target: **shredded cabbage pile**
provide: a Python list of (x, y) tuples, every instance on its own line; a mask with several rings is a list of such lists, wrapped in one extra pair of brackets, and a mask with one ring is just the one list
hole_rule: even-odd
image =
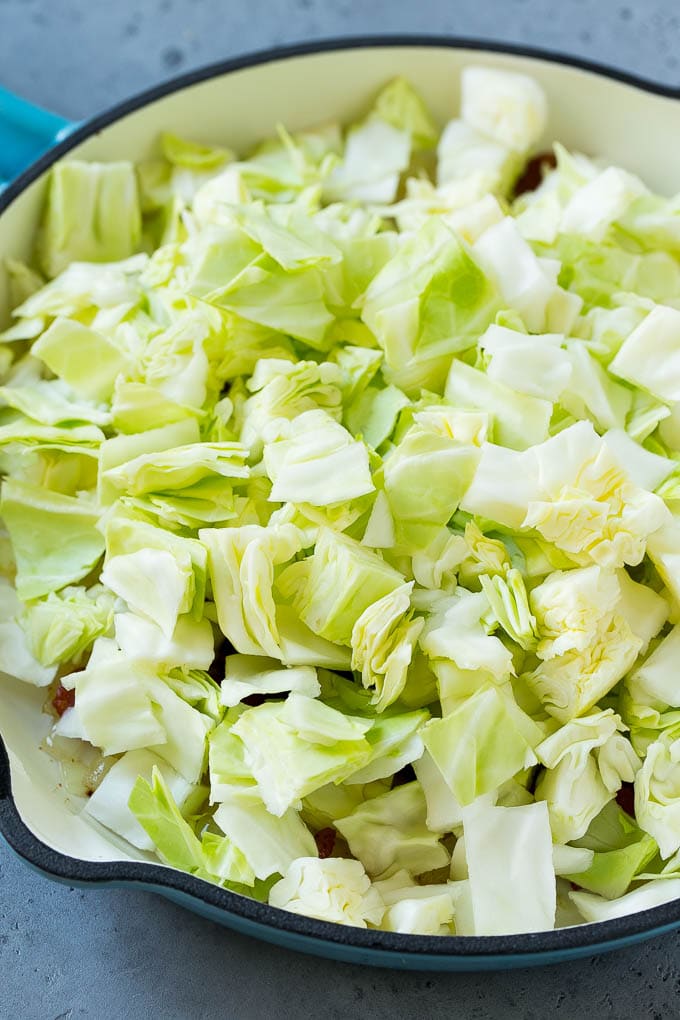
[(10, 676), (45, 689), (53, 753), (97, 751), (96, 782), (81, 810), (134, 852), (293, 912), (344, 924), (431, 935), (522, 933), (616, 917), (680, 896), (680, 285), (680, 202), (653, 195), (636, 176), (557, 146), (536, 190), (519, 193), (515, 183), (546, 132), (546, 101), (538, 84), (522, 75), (473, 66), (463, 71), (461, 113), (440, 130), (408, 82), (389, 82), (362, 119), (345, 130), (333, 123), (292, 136), (283, 128), (243, 160), (227, 149), (162, 135), (156, 159), (139, 164), (64, 162), (53, 167), (34, 264), (8, 263), (13, 324), (0, 335), (0, 665)]

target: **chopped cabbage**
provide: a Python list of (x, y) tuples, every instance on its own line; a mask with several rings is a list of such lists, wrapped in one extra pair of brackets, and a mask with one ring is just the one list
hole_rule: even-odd
[(542, 135), (547, 119), (547, 107), (545, 95), (536, 81), (526, 75), (495, 69), (472, 66), (464, 69), (462, 75), (462, 87), (461, 110), (463, 119), (481, 132), (498, 140), (510, 148), (525, 152), (532, 148)]
[(74, 160), (61, 162), (54, 167), (50, 177), (46, 208), (39, 240), (40, 262), (48, 276), (53, 277), (74, 262), (114, 262), (128, 258), (138, 247), (141, 234), (141, 218), (134, 166), (130, 162), (107, 163), (89, 163)]
[(385, 910), (379, 892), (374, 888), (359, 861), (339, 858), (329, 858), (322, 860), (316, 857), (295, 859), (282, 878), (270, 889), (269, 903), (274, 906), (311, 917), (366, 928), (368, 920), (374, 925), (379, 925)]
[(537, 800), (545, 800), (548, 806), (551, 828), (556, 843), (565, 843), (581, 838), (593, 820), (616, 794), (624, 782), (632, 783), (640, 764), (633, 747), (622, 733), (625, 728), (620, 718), (610, 708), (600, 712), (574, 719), (546, 738), (536, 749), (536, 755), (546, 769), (538, 778), (535, 793)]
[(375, 602), (365, 610), (355, 623), (352, 633), (352, 667), (361, 673), (363, 686), (375, 689), (374, 701), (377, 711), (382, 711), (400, 696), (406, 685), (409, 666), (411, 662), (415, 643), (424, 623), (422, 618), (413, 619), (409, 613), (411, 584), (400, 587)]
[(459, 707), (443, 718), (430, 721), (424, 728), (423, 739), (426, 748), (457, 801), (462, 805), (469, 805), (481, 795), (494, 791), (508, 779), (537, 762), (531, 745), (540, 739), (540, 730), (510, 698), (489, 685), (462, 701)]
[(641, 828), (655, 839), (662, 857), (666, 859), (677, 852), (680, 847), (680, 811), (677, 794), (680, 777), (680, 734), (672, 728), (663, 731), (647, 749), (644, 761), (635, 779), (635, 816)]
[(426, 802), (419, 784), (413, 781), (360, 804), (351, 814), (335, 821), (336, 828), (347, 841), (353, 854), (363, 865), (370, 877), (381, 875), (389, 868), (405, 869), (410, 875), (418, 875), (448, 865), (449, 853), (440, 841), (441, 833), (431, 833), (426, 824)]
[[(568, 151), (549, 136), (547, 99), (537, 81), (499, 67), (469, 66), (461, 74), (460, 100), (439, 123), (407, 80), (388, 80), (351, 124), (332, 122), (290, 135), (283, 126), (248, 152), (233, 152), (225, 138), (185, 139), (168, 130), (141, 164), (62, 161), (51, 170), (34, 256), (7, 261), (8, 326), (0, 334), (0, 672), (31, 686), (52, 725), (44, 747), (100, 762), (98, 787), (83, 807), (84, 819), (167, 865), (289, 911), (341, 924), (432, 936), (521, 934), (617, 916), (680, 896), (680, 692), (680, 232), (677, 199), (656, 195), (624, 168)], [(556, 164), (539, 150), (553, 140)]]
[(103, 585), (96, 585), (89, 589), (81, 587), (66, 587), (57, 593), (53, 592), (46, 597), (26, 604), (19, 621), (32, 654), (42, 663), (47, 666), (78, 659), (96, 638), (109, 632), (114, 619), (115, 598)]
[(181, 810), (192, 789), (191, 785), (160, 758), (148, 750), (127, 751), (108, 771), (88, 801), (85, 809), (87, 814), (140, 849), (150, 851), (154, 849), (154, 842), (131, 811), (129, 805), (130, 798), (139, 777), (151, 783), (154, 767), (161, 774), (176, 805)]
[(264, 448), (264, 467), (273, 484), (270, 499), (276, 502), (294, 501), (320, 506), (343, 503), (373, 491), (375, 487), (370, 474), (367, 449), (361, 441), (354, 440), (344, 427), (335, 421), (321, 409), (301, 413), (273, 442), (266, 442)]
[(538, 802), (524, 806), (500, 807), (477, 803), (463, 809), (466, 860), (468, 864), (472, 930), (458, 931), (462, 934), (489, 935), (540, 931), (554, 926), (556, 903), (556, 882), (552, 856), (552, 842), (547, 809)]

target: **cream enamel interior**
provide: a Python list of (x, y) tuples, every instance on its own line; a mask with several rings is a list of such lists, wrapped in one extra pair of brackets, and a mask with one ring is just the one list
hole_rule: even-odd
[[(678, 102), (589, 72), (544, 60), (445, 47), (394, 46), (338, 50), (285, 58), (218, 76), (165, 96), (125, 116), (76, 147), (68, 156), (97, 160), (140, 159), (151, 155), (159, 132), (166, 129), (199, 140), (221, 142), (242, 151), (273, 132), (278, 121), (295, 131), (330, 119), (348, 120), (357, 115), (378, 88), (397, 73), (406, 76), (417, 88), (442, 124), (457, 113), (460, 69), (469, 62), (520, 70), (535, 76), (547, 93), (550, 115), (546, 144), (557, 138), (568, 147), (605, 156), (608, 161), (640, 174), (651, 187), (669, 194), (680, 179), (680, 144), (677, 140)], [(50, 720), (41, 711), (45, 692), (0, 675), (0, 733), (9, 751), (15, 802), (24, 821), (46, 845), (76, 858), (99, 861), (145, 858), (78, 812), (81, 804), (69, 798), (61, 786), (58, 766), (37, 748), (49, 728)], [(42, 177), (26, 189), (0, 217), (0, 265), (6, 256), (26, 258), (31, 250), (43, 198), (45, 181)], [(0, 272), (0, 322), (8, 318), (6, 281)]]

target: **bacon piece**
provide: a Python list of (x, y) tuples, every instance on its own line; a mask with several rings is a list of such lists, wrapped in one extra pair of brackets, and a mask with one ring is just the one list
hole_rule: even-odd
[(515, 184), (513, 191), (514, 198), (524, 193), (536, 190), (541, 183), (548, 170), (553, 169), (556, 165), (556, 160), (555, 155), (551, 152), (544, 152), (538, 154), (528, 161), (523, 172)]
[(316, 834), (315, 839), (320, 859), (325, 859), (332, 856), (335, 844), (336, 837), (336, 833), (335, 829), (331, 827), (320, 829)]
[(52, 700), (52, 704), (59, 717), (63, 716), (66, 710), (74, 706), (75, 702), (75, 690), (68, 690), (60, 684), (57, 688)]

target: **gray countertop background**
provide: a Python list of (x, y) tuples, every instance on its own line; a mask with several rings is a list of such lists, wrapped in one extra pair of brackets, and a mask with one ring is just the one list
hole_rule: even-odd
[(262, 48), (327, 37), (385, 33), (449, 34), (544, 47), (614, 65), (665, 83), (680, 83), (680, 6), (676, 0), (405, 0), (114, 0), (0, 0), (0, 82), (31, 100), (47, 105), (70, 117), (82, 118), (161, 80), (201, 65)]
[[(210, 1020), (214, 1017), (259, 1020), (314, 1017), (330, 1020), (457, 1016), (465, 1020), (492, 1018), (600, 1018), (665, 1020), (680, 1015), (680, 935), (671, 935), (610, 955), (556, 967), (475, 975), (417, 974), (368, 969), (309, 958), (237, 936), (148, 893), (120, 889), (84, 891), (54, 884), (24, 867), (4, 846), (0, 846), (0, 1020)], [(67, 116), (80, 119), (172, 75), (212, 61), (268, 46), (333, 36), (407, 32), (444, 33), (546, 47), (613, 65), (668, 84), (680, 84), (680, 7), (676, 0), (420, 0), (415, 4), (400, 0), (203, 0), (0, 0), (0, 84)]]

